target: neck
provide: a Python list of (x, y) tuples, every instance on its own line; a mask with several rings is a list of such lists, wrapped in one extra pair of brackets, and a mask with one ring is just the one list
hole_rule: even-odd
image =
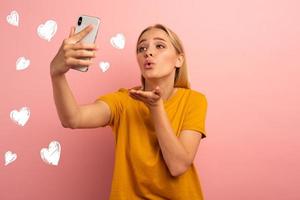
[(175, 91), (175, 89), (173, 81), (155, 80), (146, 80), (145, 83), (145, 91), (150, 91), (154, 90), (158, 85), (162, 93), (161, 97), (163, 100), (167, 100), (168, 99), (172, 96)]

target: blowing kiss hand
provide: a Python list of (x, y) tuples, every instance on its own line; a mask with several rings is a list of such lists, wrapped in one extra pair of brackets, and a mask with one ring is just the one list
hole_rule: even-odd
[(142, 101), (149, 109), (157, 107), (162, 103), (163, 103), (161, 96), (161, 91), (158, 85), (154, 90), (150, 91), (144, 91), (140, 89), (130, 89), (129, 91), (129, 95), (133, 98), (137, 100)]

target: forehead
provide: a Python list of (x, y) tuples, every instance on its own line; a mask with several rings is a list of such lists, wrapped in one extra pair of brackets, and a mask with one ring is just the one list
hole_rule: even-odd
[(166, 32), (160, 29), (156, 28), (153, 28), (149, 30), (144, 33), (143, 33), (138, 42), (138, 43), (142, 43), (140, 42), (156, 39), (158, 40), (160, 38), (166, 41), (167, 43), (169, 40), (168, 36)]

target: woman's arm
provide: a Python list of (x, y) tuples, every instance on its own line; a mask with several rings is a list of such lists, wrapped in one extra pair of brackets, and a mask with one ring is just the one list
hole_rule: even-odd
[(56, 107), (57, 112), (63, 127), (73, 127), (79, 112), (79, 107), (69, 87), (64, 74), (63, 75), (53, 76), (51, 76), (53, 92), (53, 95)]
[(178, 176), (184, 173), (192, 163), (194, 159), (196, 153), (201, 139), (201, 134), (195, 132), (191, 130), (183, 130), (181, 133), (179, 138), (175, 135), (162, 102), (158, 106), (150, 108), (152, 118), (155, 128), (155, 132), (157, 136), (162, 153), (167, 166), (172, 176)]
[[(74, 97), (66, 79), (65, 75), (71, 68), (79, 66), (88, 66), (92, 64), (91, 58), (95, 57), (95, 52), (97, 49), (95, 44), (87, 44), (80, 42), (93, 28), (88, 26), (80, 32), (76, 34), (74, 34), (75, 29), (72, 27), (69, 37), (65, 39), (56, 55), (51, 62), (50, 67), (50, 72), (55, 103), (58, 115), (63, 126), (67, 128), (92, 128), (106, 125), (110, 118), (110, 109), (106, 103), (102, 101), (95, 102), (88, 105), (79, 106)], [(86, 60), (85, 58), (90, 58)]]
[(155, 127), (155, 132), (157, 136), (162, 153), (167, 166), (172, 176), (178, 176), (185, 172), (192, 163), (196, 154), (201, 138), (201, 134), (195, 131), (191, 130), (183, 130), (180, 134), (178, 139), (174, 133), (166, 112), (164, 108), (163, 100), (161, 98), (161, 92), (159, 87), (158, 87), (152, 91), (144, 91), (132, 89), (129, 91), (130, 96), (133, 98), (144, 102), (149, 109), (151, 114), (151, 117)]

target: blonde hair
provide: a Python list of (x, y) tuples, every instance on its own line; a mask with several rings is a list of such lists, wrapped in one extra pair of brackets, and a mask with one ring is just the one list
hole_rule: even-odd
[[(183, 63), (181, 67), (176, 67), (174, 83), (174, 87), (178, 87), (191, 89), (190, 88), (190, 84), (188, 78), (187, 64), (185, 55), (184, 51), (183, 46), (178, 36), (171, 30), (165, 26), (161, 24), (155, 24), (155, 25), (145, 28), (140, 34), (137, 41), (136, 48), (138, 45), (138, 43), (141, 37), (146, 31), (156, 28), (164, 31), (168, 36), (171, 42), (175, 49), (177, 54), (179, 54), (183, 55), (184, 59)], [(143, 88), (145, 88), (145, 79), (141, 74), (141, 80)], [(138, 53), (137, 47), (136, 49), (136, 53)]]

